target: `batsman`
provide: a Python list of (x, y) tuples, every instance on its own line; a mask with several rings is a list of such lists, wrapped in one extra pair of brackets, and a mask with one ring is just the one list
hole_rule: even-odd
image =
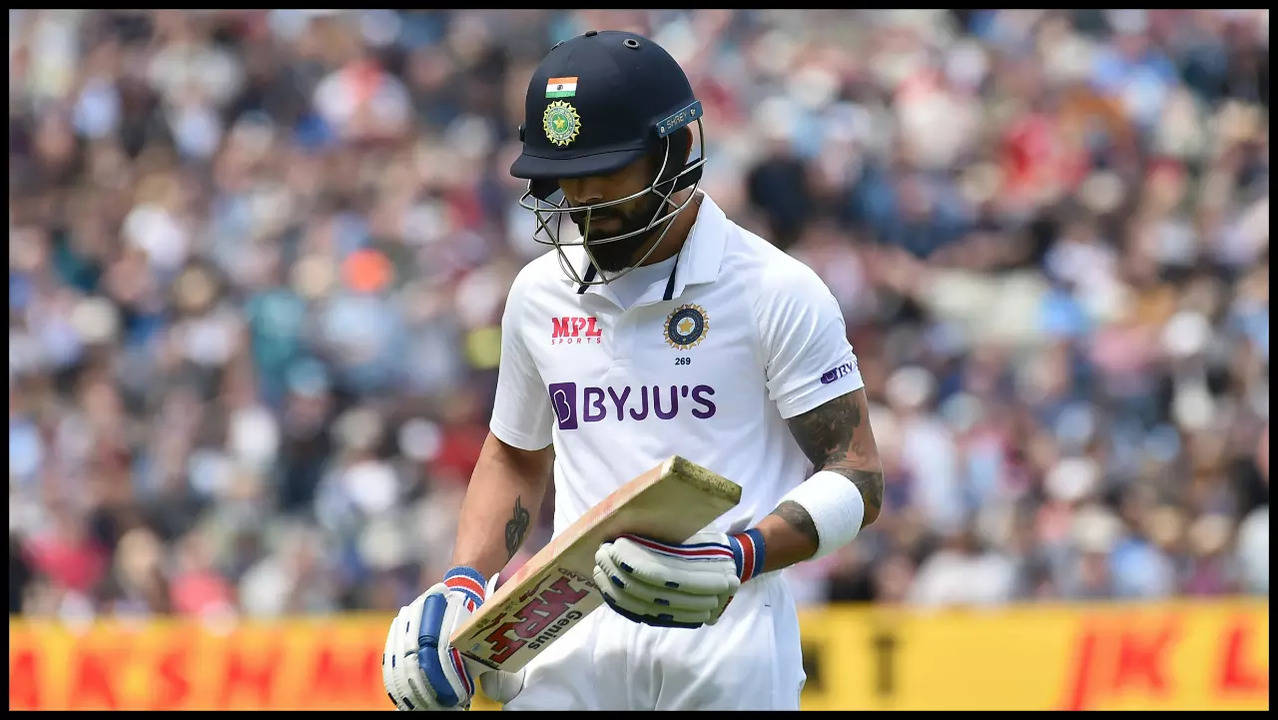
[[(534, 240), (551, 248), (520, 271), (509, 292), (502, 321), (501, 360), (490, 430), (463, 501), (451, 571), (398, 614), (388, 634), (382, 674), (390, 700), (403, 709), (467, 709), (478, 682), (509, 710), (797, 709), (804, 678), (796, 606), (778, 570), (838, 550), (880, 515), (883, 492), (882, 468), (868, 416), (865, 390), (839, 307), (813, 270), (733, 222), (698, 185), (707, 159), (703, 111), (682, 68), (652, 40), (625, 31), (591, 31), (556, 45), (534, 71), (526, 96), (523, 148), (510, 173), (529, 182), (519, 203), (535, 216)], [(492, 594), (496, 577), (522, 545), (553, 475), (555, 535), (626, 481), (673, 455), (681, 455), (742, 485), (741, 502), (682, 545), (626, 536), (602, 543), (595, 554), (594, 581), (606, 602), (514, 675), (476, 664), (448, 645), (452, 632)]]

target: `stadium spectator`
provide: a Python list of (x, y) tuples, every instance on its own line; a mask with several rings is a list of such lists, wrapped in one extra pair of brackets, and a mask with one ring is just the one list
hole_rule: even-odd
[[(845, 600), (944, 605), (1268, 592), (1268, 12), (1263, 10), (657, 11), (286, 11), (10, 11), (10, 471), (10, 612), (50, 615), (186, 613), (256, 616), (402, 606), (448, 564), (456, 513), (492, 408), (502, 303), (515, 273), (538, 252), (509, 169), (528, 70), (553, 43), (592, 28), (632, 29), (656, 39), (684, 66), (705, 106), (710, 160), (703, 185), (727, 213), (814, 267), (838, 298), (866, 380), (888, 485), (884, 515), (847, 551), (793, 573), (803, 603)], [(548, 539), (551, 497), (531, 542)], [(416, 528), (412, 543), (388, 528)]]

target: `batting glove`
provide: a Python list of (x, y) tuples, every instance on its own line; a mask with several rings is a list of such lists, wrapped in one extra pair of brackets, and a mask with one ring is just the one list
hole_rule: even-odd
[(493, 670), (465, 658), (448, 643), (453, 632), (467, 620), (495, 587), (496, 577), (487, 583), (478, 571), (464, 566), (451, 569), (441, 581), (400, 610), (389, 631), (382, 663), (384, 686), (391, 700), (399, 710), (460, 710), (469, 708), (475, 689), (474, 677), (479, 676), (488, 695), (499, 702), (506, 702), (522, 690), (523, 672), (515, 674)]
[(595, 556), (594, 579), (608, 605), (619, 614), (633, 621), (655, 626), (692, 628), (715, 624), (741, 584), (761, 572), (765, 560), (762, 533), (753, 529), (733, 536), (715, 532), (700, 532), (682, 544), (669, 544), (634, 535), (624, 535), (614, 541), (602, 544)]

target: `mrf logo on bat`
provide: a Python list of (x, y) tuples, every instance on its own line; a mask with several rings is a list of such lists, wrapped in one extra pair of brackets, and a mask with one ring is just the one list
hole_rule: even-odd
[(521, 596), (518, 601), (528, 600), (525, 604), (504, 616), (517, 618), (503, 623), (484, 638), (492, 649), (487, 659), (493, 663), (503, 663), (527, 644), (533, 650), (556, 637), (584, 615), (580, 611), (573, 609), (574, 605), (587, 597), (590, 588), (575, 591), (569, 580), (565, 575), (543, 589), (538, 588)]

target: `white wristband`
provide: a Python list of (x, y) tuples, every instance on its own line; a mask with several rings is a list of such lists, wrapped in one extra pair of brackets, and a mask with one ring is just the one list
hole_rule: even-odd
[(831, 471), (820, 471), (789, 491), (780, 502), (793, 501), (800, 505), (807, 511), (813, 522), (818, 534), (818, 550), (812, 559), (823, 557), (852, 541), (859, 534), (865, 511), (864, 500), (858, 487), (845, 476)]

